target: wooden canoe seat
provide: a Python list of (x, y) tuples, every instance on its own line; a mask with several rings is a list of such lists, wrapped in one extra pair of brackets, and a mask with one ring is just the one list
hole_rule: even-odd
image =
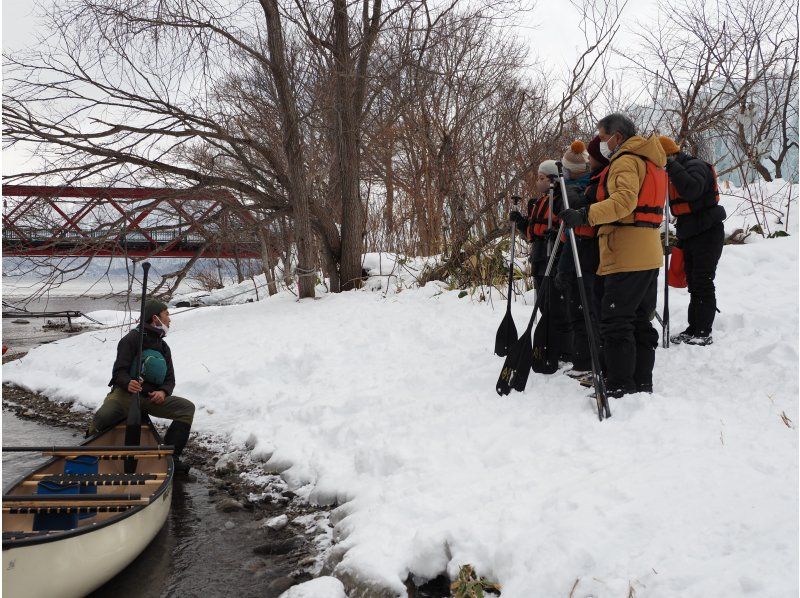
[(113, 513), (122, 512), (139, 505), (122, 504), (117, 505), (97, 506), (7, 506), (2, 507), (3, 512), (12, 515), (52, 514), (68, 514)]
[(56, 503), (63, 502), (72, 502), (84, 504), (88, 504), (95, 502), (126, 501), (124, 502), (138, 501), (142, 498), (140, 494), (124, 493), (117, 494), (30, 494), (4, 495), (2, 499), (4, 505), (8, 503), (45, 502), (45, 503), (52, 502)]
[[(43, 495), (35, 494), (27, 495), (21, 494), (3, 496), (2, 511), (14, 514), (73, 512), (104, 512), (100, 510), (80, 510), (84, 509), (98, 509), (102, 507), (130, 507), (150, 504), (149, 497), (142, 498), (140, 494), (124, 493), (117, 494), (95, 494)], [(61, 511), (57, 509), (67, 509)]]
[(149, 483), (160, 484), (163, 482), (163, 478), (158, 478), (156, 474), (134, 473), (135, 474), (114, 473), (109, 474), (61, 474), (45, 475), (40, 478), (24, 482), (25, 486), (36, 486), (40, 482), (48, 482), (56, 484), (60, 486), (65, 486), (77, 483), (81, 486), (107, 486), (130, 485), (145, 485)]

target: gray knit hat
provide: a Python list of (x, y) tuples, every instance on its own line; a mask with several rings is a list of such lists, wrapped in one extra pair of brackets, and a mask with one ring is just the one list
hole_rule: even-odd
[(163, 311), (168, 309), (168, 305), (165, 303), (159, 300), (151, 298), (146, 301), (144, 313), (145, 323), (151, 323), (153, 315), (159, 315)]
[(538, 172), (549, 176), (558, 176), (558, 171), (555, 160), (545, 160), (539, 165)]

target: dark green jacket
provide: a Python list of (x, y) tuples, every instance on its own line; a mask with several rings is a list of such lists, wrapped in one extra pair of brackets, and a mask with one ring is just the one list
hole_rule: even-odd
[[(113, 366), (112, 377), (108, 385), (118, 387), (126, 391), (131, 380), (131, 370), (137, 356), (139, 339), (139, 332), (138, 327), (124, 336), (118, 343), (116, 359)], [(145, 325), (145, 333), (143, 341), (143, 350), (152, 349), (162, 354), (167, 364), (167, 372), (163, 383), (159, 387), (145, 381), (143, 385), (143, 392), (145, 396), (150, 392), (157, 390), (163, 390), (167, 396), (171, 396), (175, 385), (174, 372), (170, 349), (163, 339), (163, 332), (149, 325)]]

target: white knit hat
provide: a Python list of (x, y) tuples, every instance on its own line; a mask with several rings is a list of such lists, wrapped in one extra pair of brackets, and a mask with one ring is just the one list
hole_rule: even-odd
[(550, 176), (558, 176), (558, 171), (555, 160), (545, 160), (540, 164), (538, 169), (538, 173), (543, 174)]
[(589, 155), (583, 142), (579, 140), (575, 140), (570, 146), (562, 157), (562, 164), (565, 169), (569, 170), (571, 174), (579, 176), (590, 170), (588, 162)]

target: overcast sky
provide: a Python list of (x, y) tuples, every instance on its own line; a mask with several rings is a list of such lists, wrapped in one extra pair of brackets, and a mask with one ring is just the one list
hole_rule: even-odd
[[(567, 0), (539, 0), (534, 9), (520, 14), (518, 20), (519, 26), (514, 29), (522, 41), (529, 45), (531, 60), (537, 59), (553, 71), (555, 76), (562, 77), (573, 64), (584, 45), (582, 35), (578, 27), (579, 17), (578, 13)], [(26, 0), (2, 0), (2, 49), (6, 52), (34, 47), (38, 36), (46, 33), (37, 17), (33, 3)], [(656, 10), (656, 0), (632, 0), (625, 9), (622, 28), (616, 43), (620, 50), (632, 45), (632, 37), (627, 30), (636, 28), (636, 21), (641, 22), (654, 17)], [(25, 168), (26, 159), (25, 152), (19, 150), (3, 151), (2, 168), (3, 175), (30, 169), (30, 164)], [(54, 0), (39, 0), (40, 4), (50, 5)]]

